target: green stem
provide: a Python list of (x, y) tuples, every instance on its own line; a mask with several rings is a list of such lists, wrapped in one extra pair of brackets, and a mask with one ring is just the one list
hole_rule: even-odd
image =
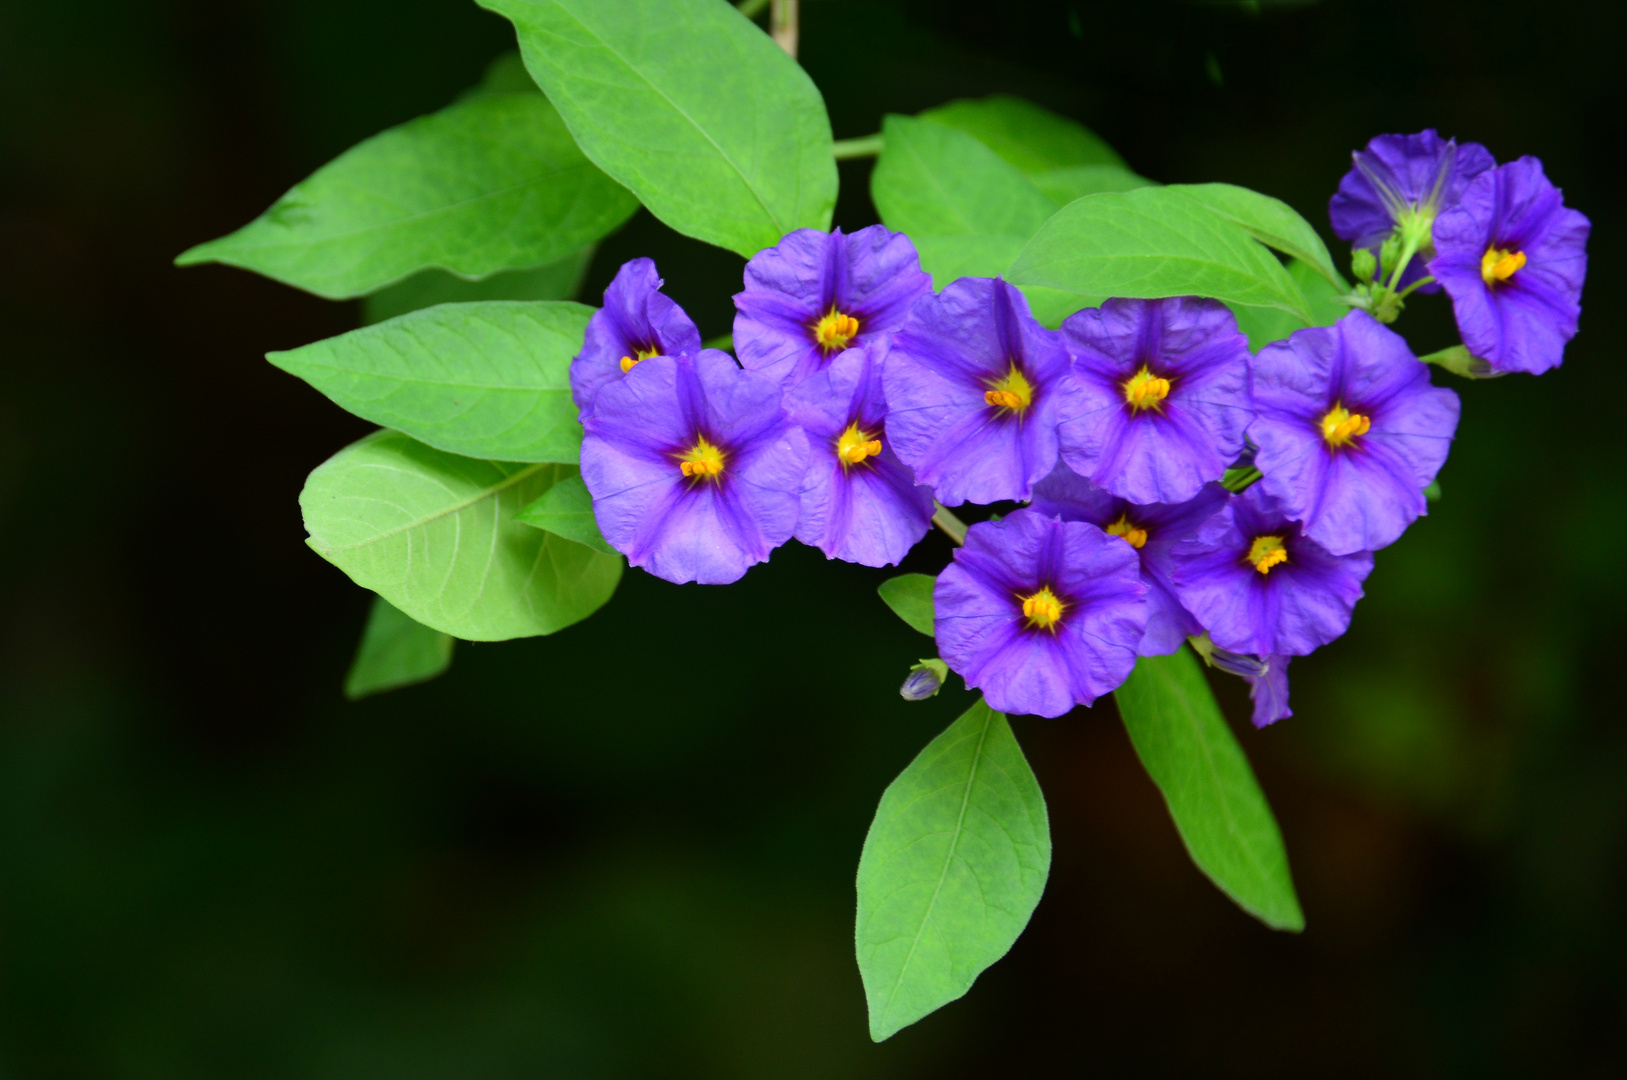
[(963, 522), (947, 508), (938, 503), (934, 502), (935, 510), (931, 521), (944, 532), (956, 545), (963, 545), (965, 540), (968, 526)]
[(771, 0), (770, 33), (774, 41), (793, 59), (797, 58), (799, 29), (799, 0)]
[(750, 19), (754, 19), (759, 15), (769, 6), (770, 0), (740, 0), (737, 7), (741, 14)]
[(833, 141), (833, 156), (838, 161), (855, 159), (880, 155), (883, 149), (883, 136), (879, 133), (859, 138)]
[(1421, 286), (1432, 283), (1436, 280), (1431, 276), (1426, 276), (1416, 281), (1411, 285), (1397, 295), (1397, 299), (1404, 299)]

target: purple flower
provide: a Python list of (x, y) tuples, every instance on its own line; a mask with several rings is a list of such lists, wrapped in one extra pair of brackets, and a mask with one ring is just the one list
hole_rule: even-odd
[(1075, 376), (1062, 402), (1058, 432), (1061, 456), (1071, 469), (1105, 490), (1136, 503), (1180, 503), (1194, 498), (1206, 482), (1218, 479), (1244, 449), (1244, 433), (1252, 416), (1248, 383), (1249, 347), (1231, 312), (1218, 301), (1186, 297), (1157, 300), (1108, 299), (1101, 308), (1075, 312), (1061, 326)]
[(1069, 376), (1069, 360), (1059, 335), (1043, 327), (1031, 316), (1026, 299), (1015, 287), (997, 278), (961, 278), (939, 294), (923, 296), (896, 337), (884, 371), (892, 444), (900, 459), (913, 468), (918, 482), (930, 485), (944, 505), (1029, 499), (1032, 485), (1049, 473), (1057, 460), (1056, 416), (1060, 393)]
[[(1365, 151), (1352, 153), (1353, 167), (1342, 179), (1329, 207), (1334, 232), (1357, 247), (1369, 249), (1377, 259), (1383, 242), (1398, 231), (1419, 245), (1397, 285), (1402, 288), (1425, 276), (1424, 265), (1432, 253), (1430, 245), (1431, 226), (1441, 212), (1456, 206), (1472, 180), (1495, 166), (1493, 157), (1481, 144), (1442, 140), (1432, 128), (1413, 135), (1381, 135), (1371, 140)], [(1438, 292), (1438, 286), (1426, 283), (1419, 291)], [(1381, 275), (1390, 269), (1380, 266)]]
[(1441, 216), (1434, 229), (1438, 254), (1428, 267), (1450, 295), (1463, 342), (1471, 354), (1488, 362), (1494, 371), (1540, 373), (1561, 364), (1565, 343), (1575, 335), (1580, 311), (1579, 299), (1587, 267), (1586, 244), (1591, 224), (1584, 215), (1563, 205), (1561, 192), (1546, 179), (1539, 159), (1525, 157), (1476, 178), (1457, 208)]
[(1380, 549), (1395, 541), (1428, 506), (1422, 493), (1445, 461), (1458, 423), (1460, 404), (1453, 390), (1431, 386), (1427, 366), (1413, 355), (1402, 338), (1363, 311), (1351, 311), (1332, 326), (1303, 329), (1263, 349), (1253, 362), (1253, 394), (1258, 417), (1249, 429), (1249, 437), (1258, 447), (1254, 464), (1265, 475), (1258, 485), (1279, 501), (1285, 515), (1304, 524), (1306, 535), (1334, 555)]
[(701, 350), (701, 340), (696, 326), (676, 303), (659, 291), (663, 283), (652, 260), (640, 257), (623, 264), (604, 295), (604, 306), (589, 319), (582, 351), (573, 359), (570, 369), (572, 398), (580, 411), (588, 411), (602, 385), (623, 375), (638, 362), (659, 355), (693, 355)]
[(745, 290), (735, 296), (734, 346), (743, 366), (768, 373), (793, 385), (828, 364), (845, 349), (899, 328), (917, 298), (931, 292), (931, 277), (921, 270), (916, 250), (908, 237), (877, 224), (852, 234), (803, 229), (790, 233), (775, 247), (757, 253), (745, 267)]
[(639, 363), (624, 377), (605, 384), (583, 422), (586, 433), (581, 452), (581, 476), (593, 498), (595, 516), (604, 538), (635, 565), (671, 582), (732, 583), (791, 536), (797, 524), (800, 489), (808, 458), (805, 434), (789, 422), (781, 406), (782, 390), (775, 379), (741, 370), (726, 353), (703, 349), (696, 356), (658, 357)]
[(1179, 600), (1208, 631), (1215, 645), (1224, 650), (1264, 657), (1304, 655), (1344, 634), (1374, 559), (1369, 551), (1336, 557), (1309, 538), (1257, 484), (1231, 500), (1192, 537), (1177, 544), (1171, 554), (1173, 583)]
[(1065, 522), (1025, 508), (999, 521), (974, 524), (951, 564), (939, 576), (934, 589), (935, 633), (942, 659), (965, 678), (968, 685), (982, 690), (990, 706), (1000, 712), (1055, 717), (1118, 687), (1130, 673), (1146, 623), (1146, 588), (1139, 579), (1139, 564), (1133, 550), (1086, 522)]
[(911, 472), (888, 446), (885, 422), (887, 413), (882, 384), (882, 367), (889, 343), (885, 335), (838, 355), (828, 367), (809, 376), (787, 395), (786, 404), (791, 420), (807, 432), (811, 461), (804, 482), (796, 538), (836, 558), (873, 567), (898, 563), (929, 529), (933, 510), (931, 490), (917, 485)]
[(1166, 655), (1177, 651), (1188, 636), (1201, 633), (1203, 628), (1179, 603), (1170, 580), (1170, 551), (1177, 542), (1191, 535), (1231, 497), (1217, 482), (1206, 485), (1195, 498), (1180, 504), (1132, 504), (1101, 489), (1068, 470), (1065, 465), (1060, 465), (1034, 488), (1033, 510), (1068, 521), (1086, 521), (1127, 542), (1140, 556), (1140, 579), (1147, 587), (1148, 614), (1146, 631), (1137, 648), (1142, 656)]

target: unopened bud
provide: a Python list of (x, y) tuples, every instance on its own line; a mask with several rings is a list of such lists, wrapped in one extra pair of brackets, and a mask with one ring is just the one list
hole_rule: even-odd
[(927, 699), (936, 695), (947, 678), (948, 670), (946, 664), (939, 659), (924, 659), (910, 669), (910, 673), (900, 688), (900, 694), (906, 701), (918, 701)]
[(1404, 244), (1402, 237), (1396, 232), (1386, 239), (1381, 246), (1379, 256), (1379, 265), (1385, 268), (1393, 268), (1400, 259)]
[(1357, 248), (1352, 252), (1351, 263), (1352, 273), (1358, 282), (1365, 283), (1370, 283), (1376, 274), (1379, 261), (1369, 248)]

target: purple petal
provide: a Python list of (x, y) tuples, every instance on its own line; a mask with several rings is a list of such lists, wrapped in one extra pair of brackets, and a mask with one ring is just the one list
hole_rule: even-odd
[(604, 306), (589, 319), (582, 352), (573, 360), (570, 372), (573, 399), (579, 410), (589, 409), (601, 385), (622, 376), (621, 359), (653, 350), (660, 355), (693, 355), (702, 349), (698, 329), (678, 305), (658, 290), (663, 286), (653, 261), (645, 257), (625, 262), (604, 294)]

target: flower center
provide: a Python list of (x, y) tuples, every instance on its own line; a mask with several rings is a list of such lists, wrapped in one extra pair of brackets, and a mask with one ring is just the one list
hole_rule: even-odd
[(1122, 514), (1118, 519), (1107, 526), (1105, 530), (1108, 534), (1123, 538), (1134, 548), (1139, 549), (1143, 547), (1147, 540), (1148, 536), (1147, 530), (1136, 526), (1130, 523), (1126, 514)]
[(860, 463), (879, 454), (882, 448), (880, 440), (861, 430), (855, 421), (836, 440), (836, 453), (845, 470), (849, 467)]
[(1033, 403), (1034, 391), (1033, 386), (1013, 361), (1006, 376), (990, 383), (991, 388), (985, 393), (985, 402), (991, 406), (1019, 414), (1025, 411)]
[(1350, 443), (1358, 436), (1365, 435), (1370, 429), (1370, 418), (1365, 415), (1351, 412), (1340, 404), (1336, 404), (1322, 419), (1321, 428), (1325, 441), (1333, 448), (1342, 447)]
[(679, 468), (684, 476), (694, 478), (709, 478), (715, 480), (723, 472), (726, 455), (723, 450), (713, 445), (706, 438), (698, 436), (694, 445), (680, 456)]
[(1147, 366), (1143, 365), (1138, 372), (1122, 384), (1126, 402), (1136, 412), (1147, 409), (1161, 409), (1161, 403), (1170, 393), (1171, 385), (1168, 379), (1152, 375)]
[(1483, 255), (1481, 265), (1482, 278), (1488, 287), (1507, 281), (1518, 271), (1526, 265), (1526, 255), (1521, 251), (1508, 251), (1490, 246)]
[(1053, 629), (1060, 620), (1065, 605), (1047, 586), (1032, 595), (1023, 598), (1022, 611), (1031, 627), (1049, 630)]
[(640, 347), (635, 350), (636, 356), (625, 356), (621, 358), (620, 363), (621, 370), (625, 373), (630, 371), (638, 363), (661, 354), (659, 348), (652, 346), (647, 347)]
[(817, 344), (827, 353), (836, 352), (847, 348), (859, 331), (859, 322), (855, 317), (838, 311), (833, 307), (812, 327)]
[(1254, 539), (1247, 556), (1247, 560), (1262, 575), (1268, 574), (1273, 567), (1288, 561), (1288, 553), (1283, 543), (1283, 536), (1261, 536)]

